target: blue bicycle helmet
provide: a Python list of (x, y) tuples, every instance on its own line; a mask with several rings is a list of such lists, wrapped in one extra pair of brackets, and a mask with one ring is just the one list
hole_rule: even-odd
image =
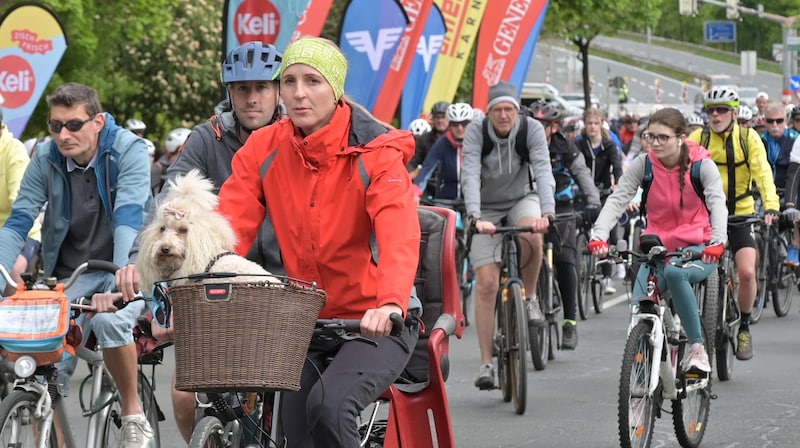
[(254, 41), (245, 43), (233, 49), (228, 55), (222, 65), (221, 78), (224, 84), (247, 81), (272, 81), (274, 76), (279, 71), (283, 55), (272, 45)]

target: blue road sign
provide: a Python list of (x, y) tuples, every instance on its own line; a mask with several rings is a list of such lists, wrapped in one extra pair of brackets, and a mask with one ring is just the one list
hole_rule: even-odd
[(791, 91), (796, 92), (800, 91), (800, 76), (798, 75), (792, 75), (790, 79), (790, 87)]
[(705, 37), (705, 42), (717, 43), (730, 42), (736, 42), (736, 24), (732, 21), (707, 21), (704, 23)]

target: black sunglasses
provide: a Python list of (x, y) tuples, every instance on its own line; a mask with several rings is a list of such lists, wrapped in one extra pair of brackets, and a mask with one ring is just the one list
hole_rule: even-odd
[(471, 122), (469, 121), (465, 121), (455, 122), (451, 121), (450, 124), (450, 126), (455, 127), (465, 127)]
[(712, 114), (716, 112), (716, 113), (720, 115), (725, 114), (733, 110), (732, 108), (724, 106), (712, 106), (706, 108), (708, 114)]
[(780, 124), (784, 123), (785, 119), (783, 118), (765, 118), (766, 123), (773, 124), (778, 123), (776, 124)]
[(148, 300), (154, 320), (163, 328), (169, 328), (169, 324), (171, 312), (171, 298), (169, 295), (169, 290), (167, 284), (164, 282), (159, 282), (154, 285), (152, 299)]
[(76, 132), (81, 130), (85, 124), (93, 120), (96, 115), (94, 115), (82, 121), (77, 119), (70, 120), (65, 123), (59, 121), (53, 120), (48, 120), (47, 124), (51, 132), (57, 134), (64, 128), (71, 132)]

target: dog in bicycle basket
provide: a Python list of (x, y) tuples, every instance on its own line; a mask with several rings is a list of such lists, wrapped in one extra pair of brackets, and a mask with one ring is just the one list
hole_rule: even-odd
[[(215, 211), (218, 199), (213, 190), (213, 184), (195, 169), (185, 175), (170, 182), (170, 189), (164, 201), (158, 205), (155, 218), (142, 232), (140, 249), (136, 265), (141, 277), (141, 284), (148, 287), (162, 280), (176, 278), (170, 285), (179, 285), (188, 283), (185, 277), (195, 274), (219, 272), (253, 275), (238, 275), (224, 281), (234, 283), (280, 282), (258, 264), (232, 253), (237, 239), (226, 218)], [(207, 281), (220, 282), (218, 278)]]

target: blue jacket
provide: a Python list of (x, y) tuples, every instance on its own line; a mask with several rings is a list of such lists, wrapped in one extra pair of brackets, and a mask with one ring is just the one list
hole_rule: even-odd
[(787, 173), (790, 161), (790, 156), (795, 139), (798, 137), (798, 132), (792, 129), (786, 129), (783, 135), (776, 139), (771, 136), (768, 131), (764, 131), (760, 134), (766, 150), (769, 163), (772, 169), (774, 181), (777, 188), (785, 188)]
[[(114, 253), (112, 261), (120, 267), (127, 263), (129, 250), (143, 222), (145, 210), (151, 198), (150, 183), (150, 164), (146, 145), (141, 138), (117, 125), (111, 114), (105, 114), (106, 123), (99, 136), (97, 161), (95, 167), (99, 193), (105, 213), (113, 225)], [(39, 147), (23, 178), (17, 199), (13, 204), (10, 217), (0, 231), (0, 264), (9, 271), (24, 245), (28, 233), (43, 205), (47, 203), (42, 230), (42, 254), (45, 275), (52, 275), (58, 258), (60, 248), (68, 233), (70, 220), (70, 189), (65, 157), (58, 151), (55, 141)], [(5, 281), (0, 278), (0, 287), (4, 287)]]
[(418, 186), (423, 193), (426, 189), (427, 183), (438, 168), (438, 183), (435, 190), (437, 199), (457, 199), (461, 197), (460, 190), (460, 171), (461, 143), (453, 141), (451, 131), (447, 131), (444, 136), (438, 139), (430, 149), (425, 158), (421, 168), (414, 180), (414, 184)]

